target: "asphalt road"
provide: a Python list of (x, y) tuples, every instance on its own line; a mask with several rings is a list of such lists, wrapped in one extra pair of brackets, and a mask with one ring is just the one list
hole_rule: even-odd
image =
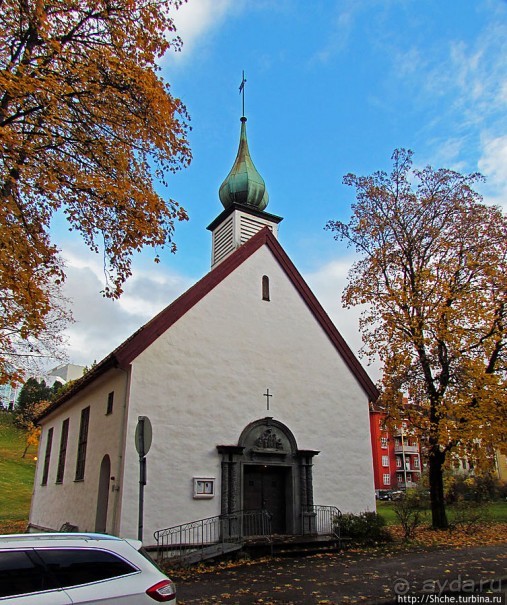
[[(216, 604), (233, 605), (320, 605), (410, 603), (488, 603), (506, 605), (507, 573), (507, 535), (506, 544), (502, 545), (457, 549), (418, 550), (411, 552), (378, 554), (346, 552), (293, 559), (277, 558), (226, 569), (215, 569), (205, 573), (194, 574), (187, 572), (181, 577), (173, 577), (177, 584), (178, 605)], [(456, 600), (459, 593), (461, 600)]]

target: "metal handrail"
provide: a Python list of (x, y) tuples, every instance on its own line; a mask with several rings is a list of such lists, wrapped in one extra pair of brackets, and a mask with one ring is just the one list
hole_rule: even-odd
[[(155, 531), (154, 535), (157, 545), (157, 555), (158, 561), (177, 558), (197, 552), (228, 544), (243, 544), (245, 537), (251, 538), (260, 537), (271, 539), (272, 534), (270, 513), (264, 509), (257, 511), (238, 511), (233, 513), (211, 517)], [(340, 521), (343, 514), (336, 506), (311, 505), (302, 508), (301, 517), (301, 535), (321, 535), (334, 536), (341, 544)], [(224, 546), (221, 552), (225, 552)]]
[(340, 510), (335, 506), (313, 505), (302, 507), (302, 535), (333, 535), (341, 541), (340, 524), (342, 514)]
[(243, 542), (245, 535), (252, 536), (271, 536), (271, 515), (265, 510), (258, 511), (238, 511), (233, 513), (206, 518), (155, 531), (154, 536), (157, 543), (157, 557), (159, 561), (170, 558), (178, 557), (221, 544), (239, 544)]

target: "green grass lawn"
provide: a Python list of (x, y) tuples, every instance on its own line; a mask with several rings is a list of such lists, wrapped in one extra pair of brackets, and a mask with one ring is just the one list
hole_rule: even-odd
[(13, 426), (11, 414), (0, 410), (0, 531), (4, 533), (12, 528), (18, 530), (21, 523), (28, 521), (35, 469), (36, 448), (32, 446), (28, 450), (24, 458), (22, 457), (26, 446), (25, 439), (25, 433)]
[[(487, 504), (487, 520), (502, 523), (507, 523), (507, 502), (498, 501)], [(387, 501), (377, 501), (377, 513), (385, 519), (387, 525), (393, 525), (398, 524), (398, 521), (394, 511), (394, 507), (395, 503)], [(448, 505), (447, 510), (449, 520), (452, 520), (453, 516), (452, 507)], [(427, 518), (430, 522), (431, 516), (429, 509), (427, 512)]]

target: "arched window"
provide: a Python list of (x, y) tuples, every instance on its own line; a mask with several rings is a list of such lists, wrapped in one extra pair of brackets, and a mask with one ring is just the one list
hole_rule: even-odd
[(270, 299), (269, 278), (268, 276), (264, 275), (262, 278), (262, 300), (269, 301)]

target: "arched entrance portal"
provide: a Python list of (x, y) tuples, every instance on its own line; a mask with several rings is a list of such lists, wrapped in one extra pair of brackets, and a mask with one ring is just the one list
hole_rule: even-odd
[(300, 450), (290, 429), (282, 423), (269, 417), (250, 423), (240, 435), (237, 446), (216, 446), (222, 457), (221, 514), (230, 514), (242, 510), (267, 510), (270, 514), (273, 533), (284, 534), (300, 533), (304, 519), (304, 511), (313, 504), (313, 488), (312, 473), (313, 457), (320, 452), (312, 450)]
[(98, 491), (96, 515), (95, 530), (97, 532), (102, 533), (106, 532), (107, 522), (107, 515), (109, 495), (110, 475), (110, 459), (108, 455), (105, 455), (102, 460), (100, 470)]

